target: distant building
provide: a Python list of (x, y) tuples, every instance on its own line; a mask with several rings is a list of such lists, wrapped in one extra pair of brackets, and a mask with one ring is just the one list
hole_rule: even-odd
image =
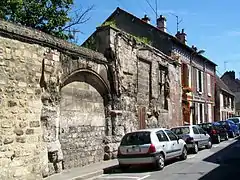
[(233, 71), (226, 71), (221, 78), (221, 79), (235, 95), (235, 114), (236, 116), (240, 116), (240, 80), (235, 77), (235, 72)]
[(221, 120), (225, 120), (234, 115), (235, 115), (235, 96), (234, 94), (222, 80), (217, 76), (216, 79), (216, 85), (215, 102), (215, 120), (217, 121)]

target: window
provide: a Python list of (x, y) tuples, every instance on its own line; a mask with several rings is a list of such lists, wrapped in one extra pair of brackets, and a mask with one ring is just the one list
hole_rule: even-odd
[(207, 74), (207, 88), (208, 96), (209, 96), (213, 95), (211, 93), (211, 75), (209, 74)]
[(201, 93), (203, 92), (203, 72), (201, 70), (197, 70), (197, 91)]
[(190, 134), (190, 130), (189, 127), (180, 127), (178, 128), (173, 128), (170, 130), (176, 134), (176, 135), (189, 134)]
[(231, 108), (234, 109), (234, 98), (231, 98)]
[(195, 134), (199, 134), (199, 132), (197, 128), (193, 126), (192, 128), (194, 133)]
[(201, 128), (199, 127), (198, 129), (200, 134), (205, 134), (205, 131)]
[(186, 63), (182, 63), (182, 83), (183, 87), (188, 87), (189, 85), (189, 68), (187, 64)]
[(166, 133), (171, 141), (176, 141), (178, 139), (176, 135), (172, 132), (168, 130), (165, 130)]
[(151, 144), (150, 133), (151, 132), (133, 132), (135, 133), (130, 133), (125, 135), (122, 140), (121, 143), (121, 145), (127, 146), (130, 145), (136, 145)]
[(158, 138), (159, 141), (162, 142), (168, 141), (168, 139), (165, 133), (161, 130), (162, 131), (158, 131), (156, 134)]
[(200, 119), (200, 123), (203, 123), (203, 115), (204, 117), (203, 108), (203, 104), (200, 103), (199, 105), (199, 109)]
[(166, 71), (167, 70), (166, 67), (165, 67), (161, 65), (159, 65), (159, 94), (163, 95), (164, 93), (164, 86), (166, 79), (166, 74), (167, 76)]

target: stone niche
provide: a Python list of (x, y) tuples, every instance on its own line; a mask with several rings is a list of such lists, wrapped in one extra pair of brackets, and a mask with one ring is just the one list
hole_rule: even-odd
[(103, 98), (96, 89), (92, 86), (84, 82), (73, 82), (68, 84), (61, 89), (60, 117), (60, 137), (59, 137), (63, 153), (64, 159), (64, 168), (68, 169), (70, 168), (82, 166), (92, 163), (102, 161), (104, 155), (102, 142), (105, 134), (105, 112)]

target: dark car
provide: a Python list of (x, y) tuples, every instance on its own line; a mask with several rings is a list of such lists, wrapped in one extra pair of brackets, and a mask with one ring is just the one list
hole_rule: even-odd
[(211, 137), (212, 141), (215, 143), (220, 143), (222, 139), (223, 140), (228, 140), (228, 133), (226, 128), (222, 125), (219, 123), (216, 122), (212, 123), (204, 123), (198, 124), (201, 128), (205, 130)]
[(239, 134), (239, 128), (233, 121), (229, 120), (224, 120), (226, 121), (221, 121), (217, 122), (224, 126), (227, 130), (229, 137), (233, 137), (231, 138), (237, 137), (235, 136)]

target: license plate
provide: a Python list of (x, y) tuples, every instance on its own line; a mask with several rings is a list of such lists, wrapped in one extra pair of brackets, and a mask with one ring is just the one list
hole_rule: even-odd
[(136, 148), (138, 147), (134, 148), (130, 148), (126, 151), (129, 152), (140, 152), (140, 148)]

